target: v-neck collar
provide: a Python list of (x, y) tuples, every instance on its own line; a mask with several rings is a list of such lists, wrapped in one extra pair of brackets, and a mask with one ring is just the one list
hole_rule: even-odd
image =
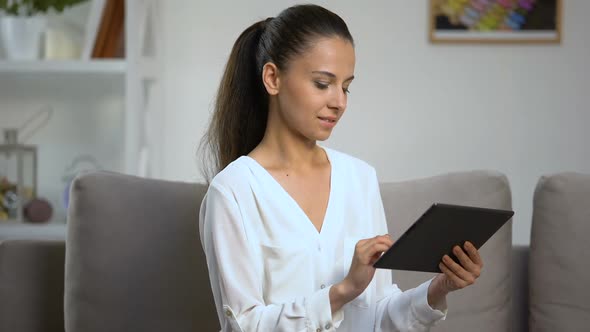
[(253, 158), (246, 155), (242, 156), (263, 176), (285, 196), (291, 203), (294, 207), (306, 221), (307, 224), (316, 235), (323, 235), (326, 231), (326, 226), (328, 226), (330, 218), (330, 211), (332, 210), (333, 200), (335, 199), (334, 194), (335, 192), (334, 185), (337, 181), (334, 180), (336, 173), (336, 168), (333, 162), (334, 159), (331, 155), (331, 151), (327, 148), (319, 146), (324, 150), (330, 164), (330, 187), (328, 201), (320, 230), (317, 229), (311, 220), (302, 208), (297, 202), (277, 180), (257, 161)]

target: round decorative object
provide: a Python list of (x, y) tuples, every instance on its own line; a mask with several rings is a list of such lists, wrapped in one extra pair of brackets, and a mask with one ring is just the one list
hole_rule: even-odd
[(52, 215), (53, 211), (51, 205), (48, 201), (43, 199), (36, 198), (33, 199), (25, 205), (23, 213), (25, 218), (29, 221), (35, 223), (43, 223), (49, 221)]

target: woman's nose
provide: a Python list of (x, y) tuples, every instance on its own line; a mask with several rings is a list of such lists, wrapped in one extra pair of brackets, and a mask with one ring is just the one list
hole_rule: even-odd
[(346, 107), (347, 101), (347, 95), (345, 91), (341, 89), (338, 89), (333, 93), (330, 104), (330, 107), (338, 109), (339, 111), (343, 111)]

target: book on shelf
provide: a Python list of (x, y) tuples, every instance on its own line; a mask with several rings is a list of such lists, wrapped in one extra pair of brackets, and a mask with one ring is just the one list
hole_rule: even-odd
[(82, 51), (81, 56), (83, 60), (87, 60), (91, 59), (94, 46), (96, 39), (97, 33), (101, 20), (104, 7), (106, 0), (91, 0), (88, 16), (86, 23), (85, 32), (85, 39)]
[(101, 23), (99, 27), (97, 36), (92, 56), (94, 58), (120, 58), (124, 57), (124, 27), (125, 7), (124, 0), (106, 0), (102, 15)]
[(125, 31), (124, 27), (125, 23), (125, 0), (92, 0), (92, 2), (86, 28), (86, 38), (84, 48), (82, 54), (83, 59), (102, 58), (124, 58), (125, 54)]

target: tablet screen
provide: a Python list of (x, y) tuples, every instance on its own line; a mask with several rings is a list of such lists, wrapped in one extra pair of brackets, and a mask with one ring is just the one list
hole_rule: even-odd
[(438, 266), (445, 253), (458, 262), (451, 249), (456, 245), (462, 246), (466, 241), (470, 242), (478, 249), (502, 227), (514, 215), (513, 211), (458, 205), (435, 203), (427, 209), (424, 213), (379, 259), (373, 266), (377, 268), (441, 273)]

